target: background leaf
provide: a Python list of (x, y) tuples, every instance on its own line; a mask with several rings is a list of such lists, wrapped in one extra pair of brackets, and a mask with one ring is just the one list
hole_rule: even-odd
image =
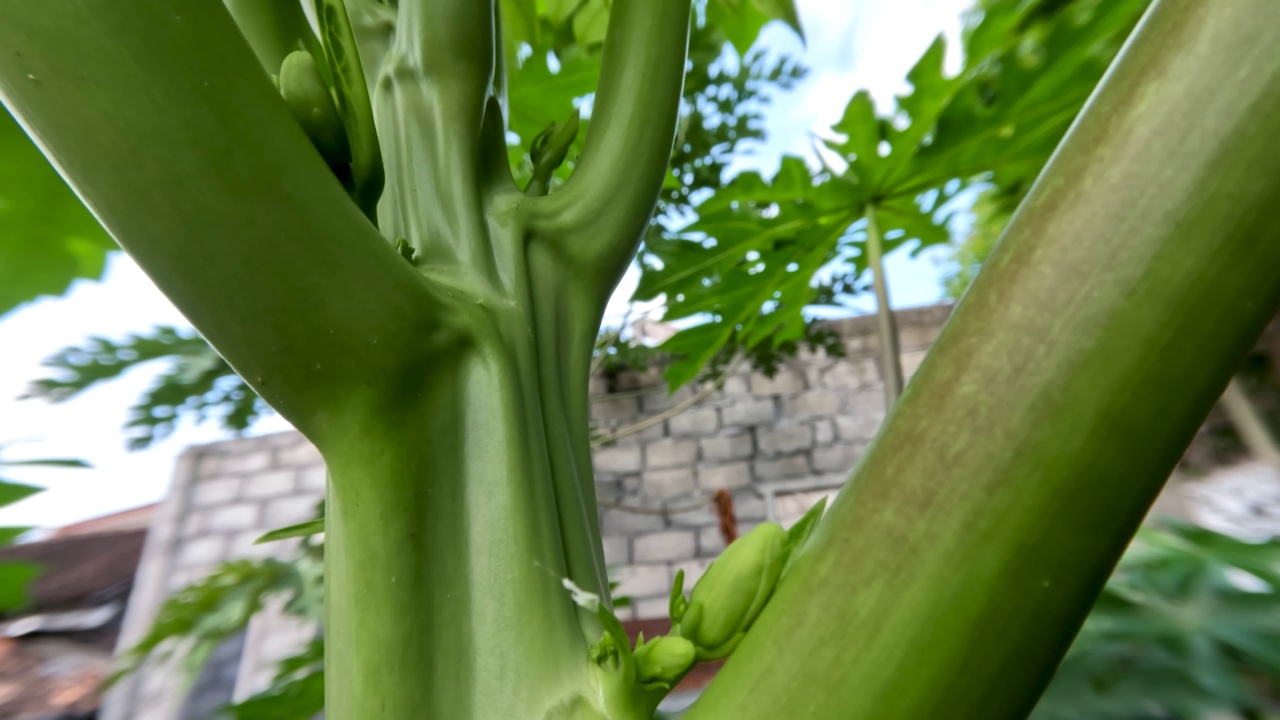
[(262, 544), (291, 538), (312, 536), (324, 532), (325, 528), (325, 518), (318, 518), (306, 522), (280, 528), (266, 533), (256, 540), (254, 544)]
[(0, 107), (0, 196), (0, 317), (24, 303), (42, 296), (63, 294), (74, 280), (81, 278), (96, 279), (101, 276), (107, 253), (117, 247), (7, 111)]
[(0, 480), (0, 507), (15, 503), (30, 496), (42, 491), (42, 488), (29, 485), (2, 480)]
[(574, 14), (572, 23), (575, 41), (583, 47), (590, 47), (603, 43), (606, 37), (609, 18), (609, 6), (606, 0), (587, 0), (585, 4)]
[(29, 584), (40, 574), (41, 570), (38, 566), (26, 563), (0, 563), (0, 613), (20, 610), (29, 603)]
[(771, 20), (782, 20), (803, 39), (804, 35), (793, 0), (708, 0), (706, 7), (706, 16), (708, 24), (716, 28), (734, 47), (739, 53), (745, 54), (754, 43), (764, 25)]
[(85, 469), (93, 467), (84, 460), (67, 458), (56, 458), (54, 459), (42, 459), (15, 461), (0, 460), (0, 466), (9, 467), (55, 467)]
[[(1269, 710), (1265, 684), (1280, 681), (1280, 582), (1280, 542), (1247, 543), (1197, 527), (1169, 522), (1162, 528), (1145, 528), (1117, 567), (1031, 720), (1134, 720), (1202, 717), (1208, 713), (1257, 713)], [(1241, 584), (1240, 576), (1254, 578), (1248, 586)]]
[(213, 415), (227, 429), (234, 432), (243, 431), (268, 410), (267, 406), (213, 349), (197, 333), (161, 326), (146, 334), (132, 334), (119, 341), (98, 337), (90, 338), (81, 346), (64, 349), (43, 363), (56, 374), (32, 383), (25, 396), (61, 402), (71, 399), (100, 383), (116, 379), (132, 368), (163, 359), (168, 365), (130, 411), (125, 428), (128, 445), (134, 449), (144, 448), (168, 436), (183, 416), (193, 417), (198, 423)]
[[(964, 37), (964, 65), (954, 77), (944, 71), (946, 44), (939, 36), (906, 75), (911, 90), (897, 98), (892, 112), (881, 114), (866, 91), (855, 94), (825, 142), (824, 168), (811, 170), (797, 158), (786, 158), (773, 179), (746, 172), (689, 209), (697, 218), (648, 242), (640, 255), (643, 274), (635, 298), (645, 301), (666, 297), (666, 320), (682, 321), (685, 328), (662, 347), (676, 356), (665, 377), (674, 387), (715, 369), (734, 353), (744, 352), (766, 373), (811, 335), (815, 304), (841, 306), (867, 287), (865, 211), (874, 202), (885, 255), (908, 247), (913, 254), (951, 242), (950, 221), (977, 193), (964, 194), (967, 188), (986, 188), (982, 218), (1002, 224), (1037, 176), (1145, 8), (1148, 0), (1055, 0), (1051, 2), (985, 0), (971, 16)], [(706, 13), (724, 29), (753, 16), (751, 2), (709, 3)], [(970, 251), (966, 278), (986, 254)], [(988, 247), (999, 229), (979, 224)]]

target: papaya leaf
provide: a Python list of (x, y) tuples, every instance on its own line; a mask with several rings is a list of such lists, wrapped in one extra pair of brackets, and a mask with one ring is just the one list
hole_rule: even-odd
[(144, 334), (132, 334), (120, 340), (92, 336), (81, 346), (66, 348), (45, 361), (44, 366), (54, 371), (52, 376), (33, 381), (24, 396), (59, 402), (68, 400), (101, 383), (115, 379), (134, 367), (154, 362), (164, 362), (168, 365), (131, 409), (125, 428), (129, 448), (142, 449), (168, 436), (183, 416), (193, 417), (199, 422), (212, 415), (219, 419), (224, 428), (236, 432), (244, 431), (257, 419), (271, 410), (202, 337), (191, 331), (162, 326)]
[(70, 458), (56, 458), (52, 459), (41, 459), (17, 461), (10, 461), (0, 460), (0, 466), (11, 467), (54, 467), (84, 469), (88, 469), (92, 467), (90, 464), (83, 460)]
[(609, 16), (609, 4), (604, 0), (589, 0), (574, 14), (572, 23), (574, 36), (576, 43), (583, 47), (592, 47), (603, 43), (607, 32)]
[(297, 678), (273, 684), (271, 688), (229, 707), (225, 711), (232, 720), (310, 720), (324, 710), (324, 670), (318, 670)]
[(311, 620), (318, 620), (322, 584), (318, 581), (321, 563), (316, 548), (305, 545), (292, 561), (270, 559), (237, 561), (223, 564), (208, 576), (176, 592), (165, 601), (148, 631), (137, 643), (119, 655), (119, 666), (109, 682), (114, 683), (124, 676), (137, 670), (150, 658), (174, 658), (178, 660), (188, 682), (194, 678), (216, 648), (227, 639), (244, 630), (252, 618), (270, 597), (287, 597), (285, 612)]
[(773, 19), (786, 23), (803, 41), (804, 35), (794, 0), (709, 0), (706, 9), (707, 23), (717, 29), (734, 47), (739, 53), (746, 53), (754, 43), (764, 25)]
[(0, 480), (0, 507), (13, 504), (30, 496), (42, 491), (43, 488), (33, 486), (4, 480)]
[(98, 279), (104, 270), (106, 256), (116, 245), (7, 111), (0, 107), (0, 188), (0, 317), (22, 304), (43, 296), (60, 295), (77, 279)]
[[(897, 98), (892, 112), (881, 114), (866, 91), (854, 95), (825, 143), (827, 168), (810, 173), (802, 161), (788, 157), (772, 180), (744, 172), (691, 209), (698, 218), (660, 240), (650, 238), (640, 260), (643, 273), (636, 296), (641, 301), (666, 295), (666, 320), (683, 320), (685, 328), (662, 346), (676, 356), (665, 377), (673, 387), (692, 380), (727, 355), (742, 350), (774, 367), (778, 354), (809, 333), (807, 308), (815, 304), (840, 305), (842, 293), (859, 293), (866, 283), (864, 210), (874, 202), (886, 254), (906, 248), (915, 254), (950, 241), (950, 224), (966, 188), (993, 184), (1014, 202), (1032, 184), (1139, 17), (1149, 0), (1065, 0), (1050, 3), (986, 0), (972, 17), (964, 37), (964, 65), (952, 76), (945, 70), (946, 42), (939, 36), (906, 74), (910, 90)], [(750, 0), (710, 2), (707, 17), (723, 28), (757, 15)]]
[(9, 612), (22, 609), (29, 603), (29, 585), (40, 574), (41, 570), (39, 566), (28, 563), (0, 563), (0, 612)]
[(0, 546), (8, 545), (27, 532), (33, 529), (32, 527), (0, 527)]
[(286, 539), (310, 536), (325, 532), (325, 521), (323, 517), (305, 522), (281, 528), (266, 533), (257, 539), (254, 544), (262, 544)]
[(317, 639), (307, 644), (300, 652), (277, 663), (277, 672), (270, 686), (261, 692), (241, 702), (227, 708), (226, 712), (232, 720), (310, 720), (324, 710), (324, 639)]

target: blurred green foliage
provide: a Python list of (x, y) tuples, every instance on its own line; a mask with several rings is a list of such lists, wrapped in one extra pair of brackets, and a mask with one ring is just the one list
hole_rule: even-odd
[(1280, 542), (1248, 543), (1211, 531), (1179, 523), (1143, 529), (1119, 564), (1034, 714), (1031, 720), (1195, 720), (1223, 712), (1254, 719), (1273, 717), (1280, 711), (1280, 565)]
[[(38, 576), (41, 570), (38, 566), (23, 562), (0, 562), (0, 613), (11, 612), (21, 609), (29, 603), (28, 591), (30, 582)], [(43, 489), (0, 477), (0, 507), (10, 506), (39, 492)], [(89, 468), (88, 464), (81, 460), (71, 459), (0, 460), (0, 470), (7, 468), (30, 467)], [(0, 527), (0, 547), (11, 544), (32, 528), (28, 527)]]
[(886, 255), (906, 247), (913, 253), (949, 242), (951, 220), (964, 206), (966, 188), (987, 188), (1006, 208), (1016, 205), (1042, 169), (1147, 5), (1148, 0), (986, 0), (968, 16), (963, 37), (963, 65), (955, 76), (944, 72), (945, 42), (940, 36), (906, 75), (912, 91), (897, 98), (892, 112), (880, 113), (867, 91), (856, 93), (824, 144), (823, 167), (815, 170), (798, 157), (786, 157), (771, 179), (754, 172), (742, 173), (695, 208), (696, 217), (677, 232), (650, 239), (639, 256), (644, 271), (635, 297), (642, 300), (665, 298), (666, 320), (683, 320), (689, 326), (662, 346), (675, 357), (665, 376), (675, 388), (740, 351), (765, 360), (809, 338), (813, 304), (837, 304), (866, 288), (866, 208), (875, 207)]

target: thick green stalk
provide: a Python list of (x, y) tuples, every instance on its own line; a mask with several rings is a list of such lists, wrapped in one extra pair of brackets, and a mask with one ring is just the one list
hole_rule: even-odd
[[(604, 235), (568, 223), (548, 232), (540, 202), (518, 191), (507, 166), (502, 123), (502, 49), (494, 4), (465, 0), (401, 0), (395, 41), (387, 55), (377, 85), (374, 110), (389, 164), (380, 224), (390, 235), (408, 239), (424, 277), (471, 299), (462, 344), (437, 353), (369, 407), (368, 420), (403, 440), (371, 457), (366, 428), (329, 459), (334, 473), (327, 545), (331, 560), (328, 618), (332, 674), (326, 693), (333, 718), (586, 718), (605, 712), (585, 651), (603, 632), (594, 615), (572, 605), (561, 579), (607, 598), (588, 443), (586, 388), (591, 349), (611, 284), (594, 280), (616, 274), (613, 259), (571, 257), (564, 243), (594, 243), (599, 254), (632, 252), (657, 195), (664, 163), (633, 166), (616, 185), (616, 207), (650, 207), (613, 224)], [(614, 110), (597, 105), (597, 123), (616, 135), (615, 173), (651, 143), (655, 127), (668, 129), (660, 157), (669, 155), (682, 74), (689, 2), (620, 0), (612, 11), (635, 26), (613, 25), (606, 49), (601, 95), (644, 91), (650, 105), (629, 127), (607, 122)], [(368, 528), (424, 529), (413, 547), (389, 550), (387, 538)], [(404, 637), (404, 614), (430, 602), (421, 635)], [(610, 67), (676, 68), (642, 80)], [(396, 459), (377, 473), (386, 484), (360, 482), (379, 457)], [(394, 666), (377, 660), (388, 652), (399, 659)], [(676, 28), (676, 38), (650, 34)]]
[(589, 528), (590, 545), (566, 545), (571, 576), (584, 586), (608, 595), (597, 521), (588, 426), (587, 381), (596, 334), (610, 294), (633, 256), (657, 201), (674, 139), (688, 43), (690, 0), (620, 0), (613, 4), (598, 88), (584, 150), (567, 185), (552, 195), (530, 199), (529, 264), (536, 281), (531, 288), (538, 353), (544, 374), (544, 415), (562, 525)]
[[(612, 7), (597, 93), (583, 150), (568, 184), (553, 194), (524, 201), (529, 210), (528, 261), (532, 278), (528, 299), (541, 371), (548, 447), (571, 577), (581, 586), (609, 596), (597, 516), (588, 421), (588, 385), (593, 347), (607, 301), (632, 258), (656, 204), (674, 140), (688, 44), (691, 0), (618, 0)], [(585, 528), (590, 540), (582, 544), (567, 538)], [(596, 632), (595, 620), (584, 617), (584, 626)]]
[(362, 420), (346, 441), (332, 444), (326, 455), (332, 475), (326, 524), (327, 600), (326, 640), (327, 716), (338, 720), (444, 718), (594, 718), (597, 704), (586, 658), (587, 642), (561, 579), (567, 575), (543, 424), (538, 370), (522, 309), (506, 302), (469, 310), (470, 330), (447, 342), (373, 404), (350, 410)]
[(1161, 0), (1152, 8), (1023, 206), (816, 535), (745, 640), (687, 718), (846, 720), (1014, 720), (1027, 717), (1107, 576), (1192, 436), (1280, 302), (1280, 224), (1275, 220), (1280, 201), (1280, 6), (1272, 0)]
[[(328, 519), (327, 696), (330, 720), (445, 718), (633, 719), (635, 708), (608, 706), (586, 650), (602, 633), (594, 616), (574, 606), (562, 580), (607, 595), (595, 510), (587, 429), (587, 379), (592, 343), (609, 293), (649, 220), (671, 146), (684, 64), (690, 0), (618, 0), (614, 5), (589, 156), (578, 168), (591, 176), (545, 198), (529, 198), (517, 190), (505, 163), (500, 31), (492, 0), (399, 0), (394, 41), (381, 59), (373, 110), (388, 169), (379, 221), (390, 238), (406, 238), (417, 254), (407, 263), (360, 213), (297, 124), (218, 0), (140, 0), (121, 6), (85, 0), (7, 6), (0, 20), (0, 92), (108, 228), (248, 382), (320, 447), (330, 470)], [(581, 196), (586, 212), (551, 213), (562, 194)]]
[(599, 84), (584, 145), (573, 175), (562, 190), (534, 201), (531, 222), (541, 241), (577, 274), (574, 285), (586, 287), (603, 304), (631, 261), (654, 209), (670, 159), (677, 119), (688, 45), (690, 0), (618, 0), (612, 7)]
[(888, 293), (888, 283), (883, 260), (883, 239), (879, 228), (875, 203), (869, 203), (866, 208), (867, 232), (866, 246), (868, 266), (872, 273), (877, 315), (878, 335), (881, 358), (881, 375), (884, 387), (886, 409), (892, 408), (901, 394), (905, 383), (901, 363), (899, 337)]
[(481, 178), (480, 155), (506, 149), (487, 147), (483, 131), (487, 116), (498, 113), (497, 104), (489, 104), (496, 67), (496, 16), (492, 0), (410, 0), (400, 3), (395, 39), (383, 62), (374, 100), (379, 135), (386, 149), (386, 189), (380, 211), (380, 225), (390, 237), (404, 238), (416, 249), (421, 265), (467, 276), (468, 282), (498, 293), (515, 281), (508, 273), (520, 237), (490, 239), (486, 210), (490, 192), (515, 188), (505, 167), (505, 178)]
[(216, 0), (190, 0), (179, 5), (162, 0), (103, 3), (92, 0), (52, 0), (41, 3), (5, 3), (0, 15), (0, 95), (96, 216), (175, 304), (265, 400), (318, 444), (347, 423), (344, 406), (350, 396), (399, 372), (406, 358), (421, 357), (438, 322), (447, 322), (443, 298), (404, 262), (360, 213), (293, 118), (224, 7)]

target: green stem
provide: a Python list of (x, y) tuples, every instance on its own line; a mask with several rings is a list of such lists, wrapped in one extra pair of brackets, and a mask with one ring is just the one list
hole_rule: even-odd
[[(582, 586), (607, 596), (607, 583), (597, 521), (590, 448), (587, 393), (592, 351), (607, 301), (632, 256), (654, 209), (674, 140), (688, 41), (690, 0), (617, 0), (612, 8), (599, 85), (584, 149), (566, 186), (547, 196), (521, 199), (528, 212), (529, 301), (542, 374), (548, 441), (570, 576)], [(569, 541), (583, 531), (590, 533), (590, 545)], [(583, 616), (584, 629), (599, 633), (593, 618)]]
[[(360, 213), (295, 122), (224, 7), (215, 0), (138, 0), (123, 5), (55, 0), (10, 8), (0, 26), (0, 92), (103, 223), (246, 380), (321, 449), (329, 469), (326, 696), (331, 720), (420, 718), (578, 720), (635, 715), (606, 704), (586, 654), (602, 628), (560, 585), (564, 578), (607, 597), (591, 471), (586, 384), (594, 339), (609, 293), (649, 219), (671, 145), (687, 38), (689, 0), (617, 1), (597, 104), (596, 140), (575, 192), (598, 206), (583, 215), (547, 216), (549, 198), (527, 198), (512, 182), (503, 136), (500, 38), (493, 1), (399, 0), (395, 37), (380, 64), (373, 114), (387, 158), (387, 186), (378, 216), (388, 235), (412, 242), (420, 257), (411, 266)], [(611, 179), (618, 180), (606, 193), (590, 184)]]
[[(331, 559), (328, 628), (333, 669), (327, 671), (330, 715), (339, 720), (422, 717), (481, 718), (592, 718), (605, 711), (587, 661), (586, 646), (603, 632), (594, 614), (573, 606), (561, 583), (564, 578), (609, 600), (596, 512), (589, 443), (587, 385), (592, 346), (612, 283), (613, 258), (571, 256), (565, 247), (588, 240), (607, 249), (632, 246), (648, 219), (648, 210), (608, 229), (621, 237), (575, 235), (543, 219), (538, 200), (517, 191), (506, 162), (501, 117), (501, 51), (493, 4), (459, 0), (401, 0), (395, 42), (386, 56), (375, 97), (376, 115), (387, 152), (387, 187), (380, 218), (391, 235), (405, 238), (419, 251), (421, 272), (434, 283), (457, 290), (461, 345), (437, 347), (379, 391), (349, 440), (332, 453), (331, 518), (336, 517)], [(673, 124), (680, 74), (656, 85), (635, 72), (638, 52), (662, 55), (658, 67), (682, 68), (687, 14), (673, 20), (666, 9), (623, 0), (612, 10), (643, 25), (678, 28), (681, 40), (637, 45), (626, 32), (611, 35), (605, 72), (600, 95), (618, 94), (617, 77), (663, 95), (630, 122), (605, 134), (617, 141), (628, 131), (644, 143), (657, 127)], [(644, 148), (633, 147), (618, 162), (645, 157), (631, 182), (655, 188), (647, 199), (624, 185), (614, 189), (618, 205), (653, 204), (665, 162), (647, 169)], [(393, 439), (384, 450), (367, 442), (372, 427)], [(405, 614), (414, 616), (414, 634), (405, 635)], [(395, 538), (406, 538), (410, 546), (394, 547)], [(672, 118), (657, 114), (670, 105)]]
[(493, 3), (470, 0), (404, 0), (400, 3), (395, 39), (384, 60), (374, 99), (379, 136), (386, 147), (386, 188), (380, 210), (380, 225), (389, 237), (404, 238), (415, 248), (422, 265), (466, 275), (496, 292), (512, 286), (513, 278), (498, 268), (511, 265), (519, 249), (490, 240), (486, 208), (497, 183), (515, 189), (508, 169), (505, 179), (481, 177), (486, 168), (476, 161), (484, 154), (505, 153), (505, 145), (492, 149), (492, 139), (485, 131), (486, 123), (501, 123), (498, 104), (490, 101), (498, 53)]
[(531, 221), (536, 232), (579, 272), (574, 283), (589, 286), (599, 303), (605, 302), (633, 257), (652, 215), (669, 161), (674, 140), (684, 74), (689, 32), (690, 0), (616, 0), (612, 6), (599, 83), (583, 148), (573, 174), (562, 189), (534, 202)]
[(689, 720), (803, 717), (809, 720), (1015, 720), (1027, 717), (1146, 511), (1230, 377), (1280, 304), (1280, 225), (1274, 217), (1280, 202), (1280, 53), (1280, 11), (1272, 0), (1162, 0), (1154, 5), (1024, 204), (827, 517), (733, 657), (687, 716)]
[(884, 388), (886, 411), (892, 408), (901, 394), (904, 386), (904, 380), (900, 354), (899, 337), (888, 293), (888, 284), (883, 261), (883, 240), (877, 221), (877, 209), (875, 203), (868, 203), (866, 208), (867, 230), (867, 262), (873, 277), (873, 285), (877, 303), (876, 308), (881, 361), (881, 371)]
[[(415, 720), (419, 718), (598, 718), (583, 629), (561, 581), (567, 574), (542, 408), (541, 381), (529, 335), (518, 330), (528, 319), (508, 306), (471, 311), (468, 331), (442, 345), (379, 400), (350, 410), (359, 420), (348, 440), (331, 444), (325, 456), (331, 471), (326, 544), (327, 580), (326, 637), (327, 716), (336, 720)], [(570, 539), (589, 548), (590, 534)]]
[(1220, 403), (1250, 453), (1258, 460), (1280, 470), (1280, 447), (1263, 417), (1237, 379), (1233, 378), (1222, 395)]
[(167, 0), (137, 0), (122, 4), (53, 0), (6, 6), (0, 29), (0, 95), (96, 216), (182, 312), (266, 401), (318, 444), (345, 422), (345, 402), (377, 379), (395, 374), (404, 357), (420, 357), (436, 326), (447, 322), (441, 299), (363, 217), (300, 128), (223, 5), (216, 0), (190, 0), (177, 9)]

